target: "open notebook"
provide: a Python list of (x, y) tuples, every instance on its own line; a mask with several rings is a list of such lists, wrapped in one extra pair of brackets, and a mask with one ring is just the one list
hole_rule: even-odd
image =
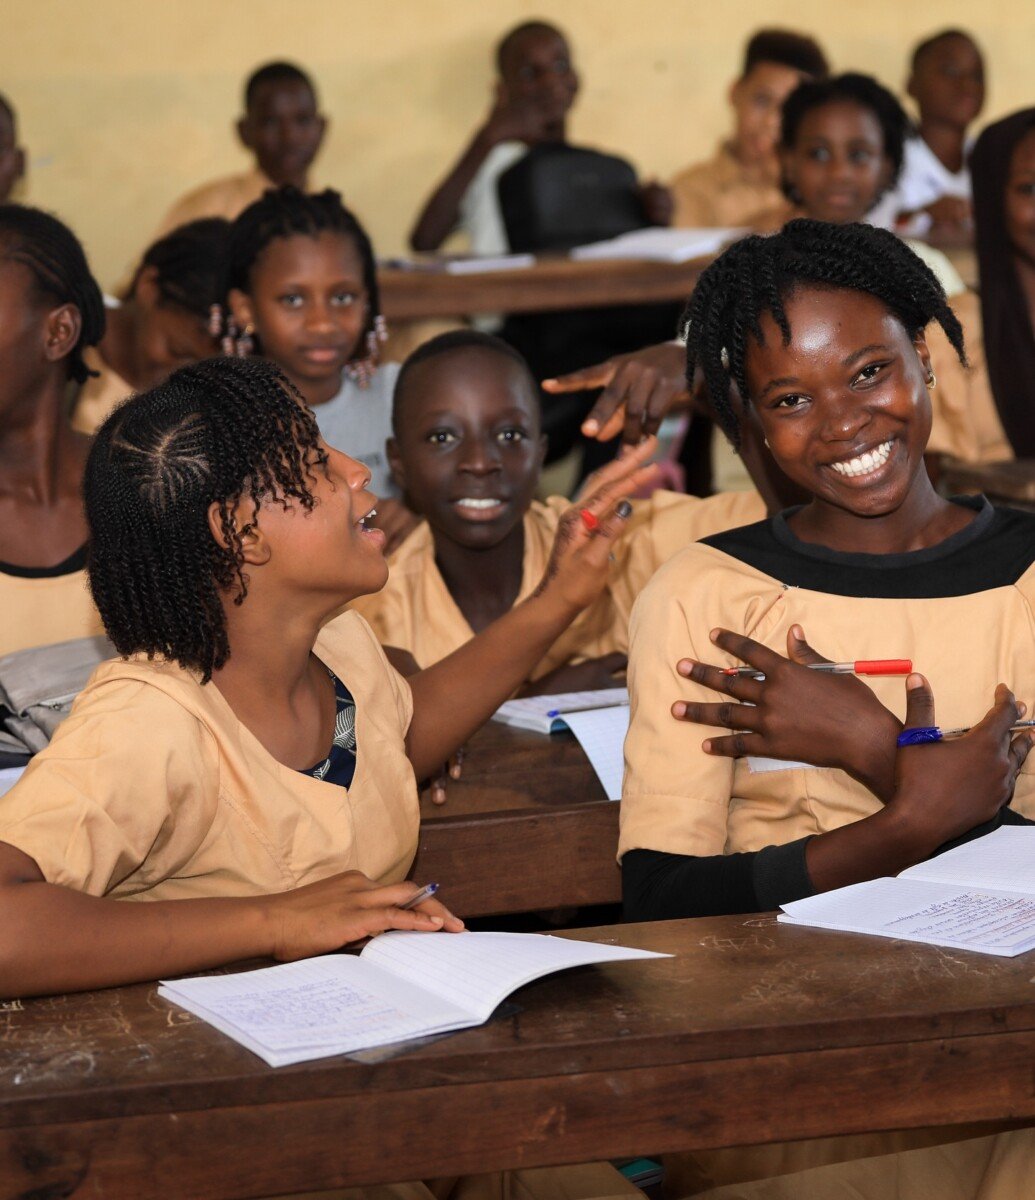
[(749, 231), (742, 228), (662, 228), (652, 227), (629, 232), (614, 238), (578, 247), (570, 251), (570, 257), (577, 260), (640, 259), (677, 263), (714, 255), (727, 244)]
[(162, 982), (158, 994), (199, 1016), (274, 1066), (367, 1049), (396, 1042), (481, 1025), (513, 990), (545, 975), (574, 966), (670, 956), (638, 949), (531, 934), (509, 933), (421, 933), (393, 931), (373, 939), (359, 955), (334, 954), (247, 972)]
[(542, 733), (550, 733), (570, 729), (579, 741), (610, 800), (620, 800), (624, 765), (623, 748), (629, 724), (629, 699), (627, 687), (523, 698), (506, 702), (496, 712), (494, 720)]
[(883, 878), (853, 885), (784, 905), (779, 921), (839, 930), (858, 932), (1012, 957), (1035, 947), (1035, 827), (1006, 826), (904, 871), (896, 878)]

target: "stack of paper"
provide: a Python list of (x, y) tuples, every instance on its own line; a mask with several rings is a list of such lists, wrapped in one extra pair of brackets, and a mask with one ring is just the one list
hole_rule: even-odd
[(726, 245), (750, 231), (743, 228), (726, 227), (722, 228), (649, 228), (633, 231), (614, 238), (574, 248), (570, 253), (570, 257), (577, 260), (623, 259), (641, 259), (673, 263), (683, 262), (715, 255)]
[(1012, 957), (1035, 947), (1035, 827), (1006, 826), (902, 872), (899, 876), (856, 884), (783, 906), (779, 921), (831, 929), (864, 933)]
[(359, 955), (334, 954), (254, 971), (162, 982), (159, 994), (197, 1015), (274, 1066), (367, 1049), (404, 1040), (481, 1025), (513, 990), (543, 976), (575, 966), (670, 956), (642, 950), (533, 934), (495, 933), (428, 934), (396, 931), (374, 938)]

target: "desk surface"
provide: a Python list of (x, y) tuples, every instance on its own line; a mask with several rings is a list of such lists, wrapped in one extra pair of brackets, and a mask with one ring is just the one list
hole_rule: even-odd
[(462, 316), (470, 314), (502, 312), (514, 313), (686, 300), (710, 258), (675, 264), (642, 260), (582, 261), (560, 258), (539, 260), (531, 267), (477, 274), (455, 275), (440, 271), (382, 267), (377, 274), (382, 308), (388, 320)]
[(949, 490), (956, 494), (983, 492), (994, 502), (1030, 509), (1035, 507), (1035, 459), (1019, 459), (989, 463), (973, 464), (949, 461), (943, 467), (942, 476)]
[(606, 799), (603, 789), (579, 744), (570, 733), (546, 735), (520, 730), (491, 721), (468, 742), (462, 780), (449, 782), (446, 805), (436, 806), (422, 796), (420, 840), (412, 878), (442, 883), (444, 901), (460, 915), (477, 916), (619, 902), (621, 896), (620, 873), (616, 863), (619, 805)]
[(537, 982), (514, 994), (518, 1010), (476, 1029), (422, 1044), (376, 1065), (337, 1058), (276, 1070), (192, 1016), (168, 1004), (148, 985), (0, 1006), (0, 1175), (7, 1195), (229, 1198), (799, 1137), (1034, 1116), (1035, 962), (1030, 954), (1013, 960), (777, 924), (771, 915), (584, 930), (571, 935), (673, 952), (674, 959), (586, 968)]

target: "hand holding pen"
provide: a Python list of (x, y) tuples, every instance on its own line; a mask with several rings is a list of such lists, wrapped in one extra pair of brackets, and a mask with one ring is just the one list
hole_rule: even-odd
[[(705, 752), (720, 757), (761, 756), (839, 768), (854, 776), (883, 801), (891, 797), (894, 786), (895, 741), (901, 727), (899, 721), (877, 698), (870, 687), (855, 674), (843, 670), (848, 664), (832, 663), (808, 645), (802, 626), (794, 625), (788, 630), (786, 658), (753, 639), (721, 629), (712, 631), (712, 643), (747, 667), (730, 669), (684, 658), (677, 665), (678, 673), (700, 687), (671, 706), (675, 719), (732, 731), (703, 741)], [(724, 700), (712, 703), (707, 692), (719, 693)], [(893, 667), (909, 669), (904, 660), (892, 660)]]

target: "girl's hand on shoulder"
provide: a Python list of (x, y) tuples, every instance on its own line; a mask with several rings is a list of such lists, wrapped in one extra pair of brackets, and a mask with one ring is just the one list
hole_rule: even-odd
[(348, 871), (302, 887), (270, 896), (266, 899), (267, 913), (271, 929), (270, 955), (280, 961), (290, 961), (337, 950), (349, 944), (391, 929), (460, 932), (464, 927), (463, 922), (432, 897), (411, 911), (398, 907), (417, 894), (419, 888), (410, 882), (379, 886), (358, 871)]
[(588, 494), (562, 515), (546, 572), (534, 595), (561, 604), (567, 613), (575, 613), (588, 606), (602, 593), (608, 582), (611, 550), (632, 511), (626, 495), (634, 493), (654, 476), (657, 468), (647, 462), (656, 449), (656, 439), (650, 438), (593, 474)]
[(726, 673), (726, 669), (687, 659), (677, 663), (678, 673), (727, 698), (714, 704), (680, 700), (672, 705), (672, 715), (679, 720), (733, 730), (729, 735), (709, 738), (702, 745), (708, 754), (733, 758), (755, 756), (810, 763), (815, 766), (842, 769), (867, 786), (880, 799), (887, 803), (894, 791), (895, 742), (901, 725), (862, 680), (851, 674), (834, 674), (810, 670), (807, 664), (828, 661), (808, 645), (802, 627), (794, 624), (787, 633), (787, 658), (749, 638), (721, 629), (711, 632), (714, 644), (765, 676), (764, 680)]
[[(924, 858), (945, 842), (957, 838), (994, 818), (1012, 798), (1016, 779), (1034, 740), (1031, 731), (1014, 735), (1010, 730), (1026, 710), (1003, 683), (996, 687), (995, 702), (982, 720), (963, 736), (927, 744), (898, 747), (895, 764), (895, 793), (886, 810), (902, 819), (908, 836), (913, 836)], [(924, 677), (915, 673), (906, 680), (907, 696), (906, 730), (935, 727), (935, 704), (930, 685)]]

